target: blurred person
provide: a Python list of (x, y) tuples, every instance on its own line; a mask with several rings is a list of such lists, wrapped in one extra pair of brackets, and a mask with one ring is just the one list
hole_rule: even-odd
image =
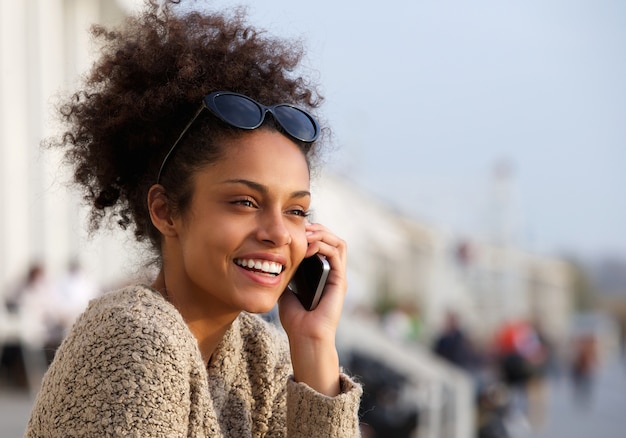
[(592, 395), (593, 378), (598, 364), (598, 358), (596, 338), (593, 334), (581, 334), (574, 339), (573, 346), (573, 350), (571, 358), (570, 373), (574, 391), (575, 399), (581, 407), (587, 408), (590, 406)]
[(55, 316), (55, 292), (53, 284), (47, 277), (44, 265), (35, 261), (29, 268), (23, 281), (10, 295), (7, 300), (7, 307), (10, 312), (17, 314), (20, 322), (22, 339), (33, 347), (45, 345), (49, 339), (53, 336)]
[(540, 322), (536, 321), (530, 325), (531, 335), (536, 338), (536, 344), (533, 351), (530, 351), (528, 360), (531, 362), (531, 375), (526, 386), (526, 392), (528, 400), (528, 415), (530, 423), (535, 431), (542, 429), (546, 423), (548, 409), (547, 407), (548, 387), (547, 380), (548, 374), (554, 370), (556, 366), (554, 362), (555, 358), (553, 343), (546, 332), (543, 328)]
[(405, 341), (410, 338), (411, 330), (411, 322), (410, 318), (402, 308), (394, 308), (385, 313), (382, 319), (382, 324), (385, 334), (390, 338), (397, 341)]
[(80, 314), (85, 310), (90, 300), (99, 296), (99, 290), (96, 284), (83, 270), (78, 260), (75, 259), (70, 261), (66, 274), (62, 277), (56, 290), (58, 302), (57, 307), (58, 322), (63, 332), (64, 337)]
[[(269, 436), (350, 437), (359, 435), (358, 413), (362, 389), (340, 369), (335, 337), (347, 288), (345, 242), (322, 225), (309, 223), (311, 167), (319, 151), (320, 125), (309, 112), (320, 106), (317, 91), (309, 80), (295, 73), (303, 54), (296, 43), (273, 38), (246, 23), (243, 9), (227, 13), (178, 9), (178, 1), (149, 1), (145, 10), (116, 29), (93, 28), (93, 33), (103, 41), (102, 51), (85, 83), (60, 110), (69, 128), (52, 143), (65, 148), (76, 179), (92, 208), (92, 226), (97, 227), (105, 217), (133, 230), (138, 240), (149, 244), (160, 271), (150, 284), (134, 284), (92, 300), (61, 345), (43, 381), (26, 432), (26, 437), (105, 436)], [(319, 305), (312, 312), (304, 308), (295, 295), (285, 290), (300, 261), (316, 254), (326, 257), (331, 268)], [(258, 316), (277, 304), (284, 333)]]
[(387, 311), (382, 318), (382, 326), (385, 333), (392, 339), (399, 341), (415, 341), (419, 338), (420, 332), (420, 322), (417, 311), (411, 304), (401, 304)]
[(484, 364), (483, 356), (473, 344), (468, 335), (461, 325), (459, 315), (453, 311), (448, 311), (445, 317), (443, 329), (436, 338), (432, 348), (434, 353), (448, 362), (468, 373), (474, 384), (475, 396), (476, 437), (481, 438), (508, 438), (509, 434), (505, 424), (506, 412), (508, 405), (508, 393), (501, 383), (492, 379), (482, 368)]
[(9, 289), (4, 298), (6, 308), (9, 313), (19, 313), (19, 310), (22, 304), (23, 296), (27, 293), (36, 289), (40, 289), (45, 282), (45, 273), (43, 265), (37, 261), (30, 264), (23, 278), (20, 278), (17, 285)]
[(7, 317), (11, 318), (10, 326), (14, 336), (10, 344), (2, 345), (2, 365), (6, 367), (7, 372), (6, 379), (11, 385), (22, 388), (30, 388), (34, 390), (38, 387), (38, 382), (47, 365), (46, 349), (55, 337), (55, 300), (53, 284), (48, 280), (44, 265), (38, 262), (33, 262), (28, 269), (24, 278), (8, 295), (4, 304), (8, 313)]
[(537, 429), (542, 427), (545, 421), (545, 394), (544, 381), (546, 357), (546, 349), (533, 325), (523, 319), (505, 323), (498, 333), (496, 340), (499, 372), (504, 383), (511, 389), (512, 403), (513, 407), (518, 409), (512, 413), (523, 413), (531, 426)]
[(444, 326), (442, 331), (436, 338), (432, 348), (435, 354), (456, 366), (469, 372), (473, 372), (476, 364), (476, 356), (470, 340), (465, 332), (461, 327), (458, 314), (451, 311), (446, 314)]

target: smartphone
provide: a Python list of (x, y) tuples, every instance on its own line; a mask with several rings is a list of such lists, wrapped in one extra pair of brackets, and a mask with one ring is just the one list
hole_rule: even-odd
[(305, 258), (296, 270), (287, 288), (292, 291), (300, 301), (304, 308), (310, 311), (316, 308), (321, 298), (322, 294), (330, 269), (329, 263), (324, 256), (317, 254), (310, 257)]

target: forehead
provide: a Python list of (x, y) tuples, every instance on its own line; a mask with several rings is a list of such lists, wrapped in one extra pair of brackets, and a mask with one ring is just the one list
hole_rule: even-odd
[(304, 152), (291, 140), (282, 134), (276, 131), (262, 129), (244, 133), (236, 137), (224, 139), (220, 147), (221, 151), (219, 159), (198, 172), (205, 175), (204, 179), (210, 180), (214, 183), (230, 179), (244, 179), (258, 182), (269, 187), (302, 190), (309, 188), (309, 167)]

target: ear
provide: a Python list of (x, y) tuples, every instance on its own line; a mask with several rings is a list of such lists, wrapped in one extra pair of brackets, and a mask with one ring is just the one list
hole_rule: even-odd
[(154, 184), (149, 190), (147, 198), (147, 203), (152, 223), (165, 237), (175, 237), (177, 233), (172, 216), (171, 211), (165, 191), (165, 188), (159, 184)]

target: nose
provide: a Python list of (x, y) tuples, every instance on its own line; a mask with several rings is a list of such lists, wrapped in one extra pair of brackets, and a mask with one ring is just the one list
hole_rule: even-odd
[(285, 222), (285, 219), (281, 211), (272, 211), (266, 210), (261, 214), (257, 231), (257, 239), (267, 244), (274, 246), (282, 246), (291, 243), (291, 234)]

